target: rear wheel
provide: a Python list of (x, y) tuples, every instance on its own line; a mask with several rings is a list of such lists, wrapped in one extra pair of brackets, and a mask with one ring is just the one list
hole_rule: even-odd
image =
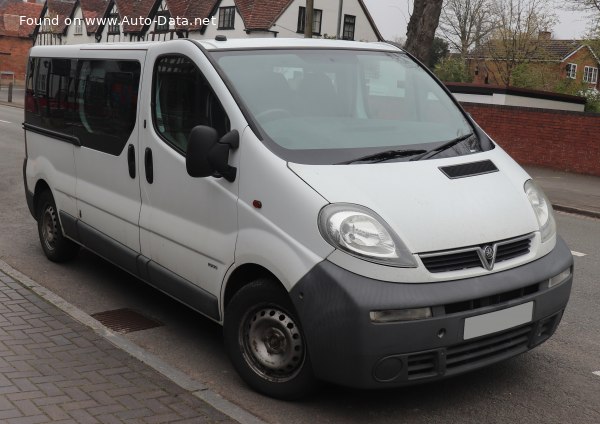
[(309, 394), (316, 386), (308, 353), (306, 342), (292, 304), (285, 290), (270, 280), (256, 280), (236, 293), (227, 307), (225, 314), (224, 334), (227, 351), (234, 366), (246, 383), (256, 390), (269, 396), (282, 399), (296, 399)]
[(76, 243), (64, 237), (58, 215), (58, 211), (51, 193), (46, 190), (40, 194), (37, 202), (38, 206), (37, 214), (38, 232), (42, 247), (47, 258), (55, 262), (63, 262), (73, 258), (77, 254), (79, 247)]

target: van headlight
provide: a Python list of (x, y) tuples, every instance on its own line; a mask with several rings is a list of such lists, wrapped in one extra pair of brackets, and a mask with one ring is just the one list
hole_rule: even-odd
[(524, 189), (535, 213), (537, 219), (540, 227), (541, 237), (542, 243), (545, 242), (553, 236), (556, 232), (556, 224), (551, 204), (549, 200), (542, 190), (537, 185), (533, 180), (529, 180), (524, 184)]
[(325, 207), (321, 210), (318, 223), (319, 229), (324, 239), (334, 247), (361, 259), (380, 264), (391, 266), (409, 268), (417, 267), (417, 262), (401, 240), (382, 218), (367, 208), (358, 205), (348, 204), (333, 204)]

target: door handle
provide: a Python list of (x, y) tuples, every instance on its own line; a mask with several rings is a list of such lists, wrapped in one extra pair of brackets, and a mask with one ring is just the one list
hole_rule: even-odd
[(152, 151), (150, 148), (146, 148), (145, 151), (144, 159), (145, 169), (146, 179), (149, 184), (153, 183), (154, 176), (153, 171), (153, 160)]
[(136, 175), (135, 156), (135, 148), (133, 145), (129, 145), (127, 157), (128, 163), (129, 174), (132, 179), (135, 179)]

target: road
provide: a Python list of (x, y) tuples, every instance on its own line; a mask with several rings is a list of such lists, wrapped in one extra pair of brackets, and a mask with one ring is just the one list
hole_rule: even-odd
[(576, 256), (576, 279), (570, 303), (561, 325), (553, 338), (533, 351), (503, 363), (443, 382), (396, 390), (360, 391), (325, 385), (317, 395), (301, 402), (287, 403), (266, 398), (249, 390), (238, 377), (228, 361), (223, 346), (220, 327), (177, 303), (88, 252), (82, 251), (76, 260), (62, 266), (46, 261), (39, 244), (35, 223), (26, 206), (22, 181), (22, 163), (24, 154), (22, 110), (0, 105), (0, 258), (89, 314), (128, 307), (160, 321), (163, 325), (157, 328), (126, 334), (129, 339), (218, 392), (228, 399), (267, 421), (274, 423), (359, 423), (482, 423), (600, 423), (600, 375), (593, 374), (600, 369), (600, 221), (566, 214), (557, 214), (559, 231), (573, 250), (586, 256)]

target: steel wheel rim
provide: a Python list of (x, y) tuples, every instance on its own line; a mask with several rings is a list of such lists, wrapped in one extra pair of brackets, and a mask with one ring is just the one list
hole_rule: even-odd
[(55, 249), (57, 237), (58, 237), (58, 222), (55, 210), (51, 205), (47, 205), (42, 216), (42, 235), (44, 243), (47, 249), (51, 251)]
[(289, 314), (278, 307), (261, 306), (249, 311), (241, 321), (239, 334), (242, 351), (245, 360), (252, 370), (266, 380), (274, 382), (287, 382), (297, 376), (305, 360), (305, 348), (303, 338), (297, 325)]

